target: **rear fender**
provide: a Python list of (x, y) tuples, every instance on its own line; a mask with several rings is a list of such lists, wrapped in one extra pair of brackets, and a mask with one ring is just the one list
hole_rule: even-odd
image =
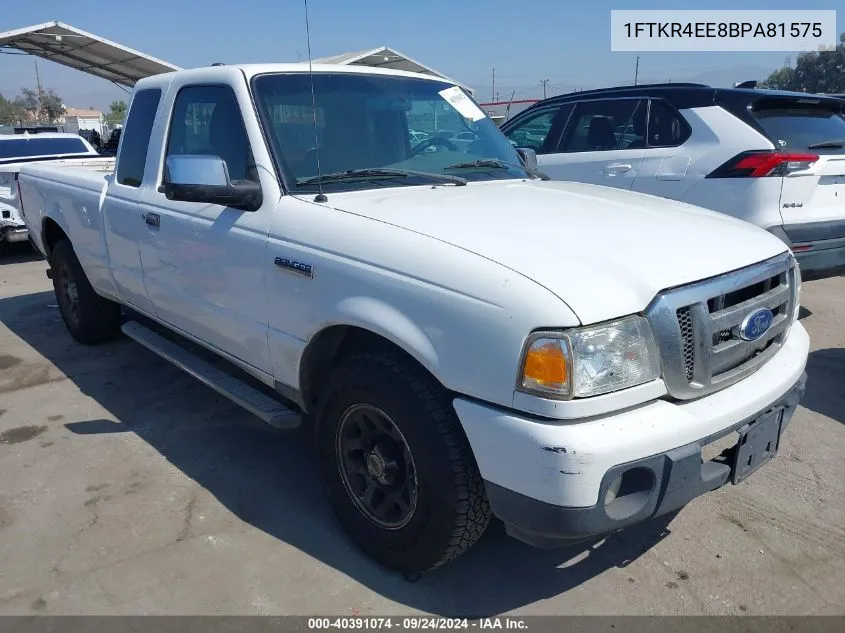
[(43, 214), (42, 212), (40, 237), (42, 249), (42, 253), (49, 259), (50, 255), (51, 237), (54, 242), (55, 238), (51, 233), (56, 229), (50, 226), (51, 222), (58, 226), (67, 237), (70, 233), (67, 221), (61, 207), (57, 202), (53, 202)]

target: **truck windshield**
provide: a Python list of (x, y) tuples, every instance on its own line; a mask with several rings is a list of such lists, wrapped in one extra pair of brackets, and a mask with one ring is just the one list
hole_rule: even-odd
[(91, 153), (81, 138), (16, 137), (0, 140), (0, 160), (8, 161), (8, 159), (23, 159), (50, 156), (85, 154)]
[[(467, 180), (510, 179), (529, 177), (517, 153), (495, 124), (461, 88), (450, 83), (416, 78), (350, 73), (317, 73), (313, 75), (314, 100), (316, 111), (312, 105), (311, 79), (307, 73), (277, 73), (257, 76), (252, 83), (260, 117), (270, 139), (275, 159), (289, 186), (300, 192), (315, 192), (319, 186), (329, 191), (414, 185), (444, 182), (443, 176), (455, 176)], [(402, 178), (366, 177), (375, 169), (406, 170)], [(332, 178), (318, 178), (318, 159), (320, 175), (332, 174)], [(427, 178), (425, 174), (437, 174), (438, 180)], [(356, 172), (345, 179), (344, 172)]]

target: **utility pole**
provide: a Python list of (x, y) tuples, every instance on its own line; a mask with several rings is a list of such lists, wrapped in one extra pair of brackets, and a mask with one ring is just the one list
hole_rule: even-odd
[(549, 81), (549, 79), (544, 79), (540, 81), (543, 87), (543, 99), (545, 100), (547, 97), (546, 88), (547, 84)]
[(34, 59), (35, 70), (37, 86), (37, 97), (38, 107), (36, 115), (36, 121), (40, 120), (42, 109), (42, 88), (36, 59)]
[(634, 85), (636, 86), (638, 82), (638, 71), (640, 56), (637, 56), (636, 59), (635, 74), (634, 81)]
[(496, 95), (495, 88), (495, 67), (493, 67), (492, 70), (492, 85), (491, 96), (491, 100), (495, 102), (496, 101), (495, 96)]

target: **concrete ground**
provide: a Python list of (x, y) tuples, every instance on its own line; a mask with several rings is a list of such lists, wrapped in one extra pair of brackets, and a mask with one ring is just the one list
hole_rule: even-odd
[(697, 500), (673, 518), (621, 532), (601, 543), (550, 552), (537, 551), (508, 538), (497, 523), (468, 555), (414, 582), (380, 568), (354, 550), (332, 517), (314, 466), (305, 432), (284, 433), (268, 427), (128, 339), (92, 349), (72, 342), (61, 321), (44, 264), (24, 247), (0, 253), (0, 614), (304, 614), (377, 615), (425, 612), (443, 615), (548, 614), (844, 614), (845, 590), (845, 277), (805, 283), (803, 322), (813, 336), (807, 393), (775, 461), (743, 484), (724, 488)]

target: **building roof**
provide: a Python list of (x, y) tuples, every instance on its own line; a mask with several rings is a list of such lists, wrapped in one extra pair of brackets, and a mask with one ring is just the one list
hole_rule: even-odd
[(64, 113), (66, 117), (77, 117), (90, 118), (99, 117), (103, 115), (103, 113), (97, 110), (91, 109), (67, 108)]
[(60, 22), (54, 21), (46, 23), (0, 33), (0, 47), (9, 47), (97, 76), (124, 86), (132, 87), (141, 78), (181, 69), (177, 66)]
[(445, 75), (421, 63), (398, 51), (387, 46), (382, 46), (377, 48), (344, 53), (312, 60), (316, 64), (340, 64), (349, 65), (353, 64), (393, 70), (399, 70), (432, 75), (462, 86), (472, 92), (468, 87)]

